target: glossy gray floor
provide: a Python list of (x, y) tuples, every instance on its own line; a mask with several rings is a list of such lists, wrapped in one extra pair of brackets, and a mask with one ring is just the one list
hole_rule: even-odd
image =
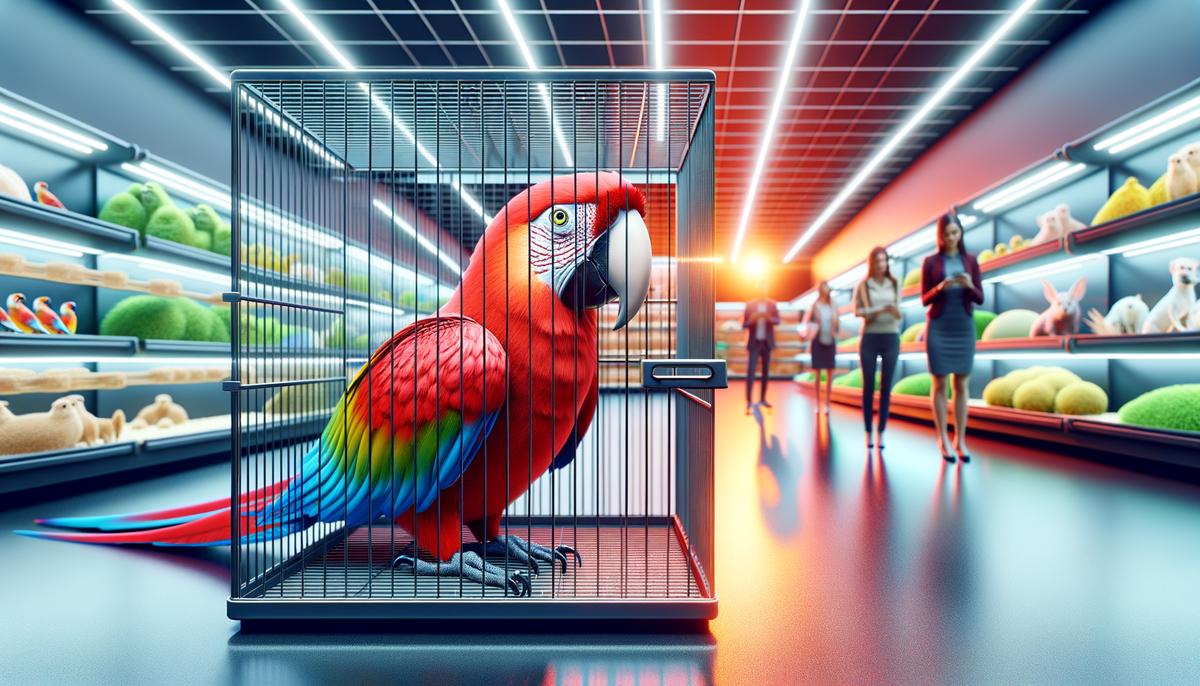
[(928, 428), (895, 420), (883, 456), (865, 454), (858, 415), (837, 407), (827, 427), (813, 415), (810, 402), (789, 384), (776, 384), (770, 397), (776, 407), (757, 417), (742, 414), (740, 385), (722, 394), (718, 407), (718, 583), (722, 612), (708, 636), (555, 636), (494, 634), (246, 636), (223, 615), (229, 579), (223, 552), (182, 554), (66, 545), (17, 538), (9, 532), (37, 516), (106, 513), (152, 508), (219, 496), (228, 486), (227, 468), (219, 465), (0, 514), (0, 683), (232, 683), (545, 684), (784, 684), (826, 682), (921, 683), (1200, 683), (1200, 488), (977, 438), (972, 464), (945, 468), (935, 453)]

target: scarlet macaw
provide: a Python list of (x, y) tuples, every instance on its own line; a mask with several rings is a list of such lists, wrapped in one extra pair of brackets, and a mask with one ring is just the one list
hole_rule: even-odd
[(46, 334), (50, 333), (37, 318), (35, 314), (24, 304), (25, 296), (21, 293), (12, 293), (7, 297), (6, 305), (11, 322), (23, 333), (39, 333)]
[[(537, 560), (567, 565), (566, 555), (580, 556), (566, 545), (551, 549), (500, 533), (503, 511), (549, 469), (563, 467), (574, 458), (576, 441), (587, 432), (598, 402), (598, 359), (595, 309), (616, 299), (621, 302), (615, 329), (625, 326), (644, 303), (650, 279), (651, 253), (643, 193), (613, 172), (563, 176), (539, 183), (514, 197), (485, 230), (454, 294), (437, 314), (406, 327), (375, 351), (350, 384), (318, 441), (308, 452), (297, 474), (239, 499), (241, 542), (256, 542), (296, 532), (319, 522), (343, 521), (355, 527), (382, 515), (414, 533), (419, 547), (442, 561), (436, 565), (405, 554), (395, 560), (420, 575), (456, 576), (527, 595), (531, 584), (521, 572), (507, 572), (485, 561), (486, 554), (506, 554), (537, 571)], [(226, 500), (156, 512), (127, 515), (38, 520), (38, 524), (102, 533), (18, 532), (43, 538), (90, 543), (177, 545), (222, 545), (230, 542), (230, 502)], [(461, 546), (463, 522), (479, 542)]]
[(64, 204), (49, 190), (48, 185), (45, 181), (39, 181), (34, 184), (35, 196), (38, 203), (60, 209), (66, 209)]
[(78, 321), (75, 309), (76, 305), (75, 301), (66, 301), (60, 304), (59, 310), (60, 318), (72, 335), (77, 332)]
[(49, 302), (49, 297), (42, 296), (35, 299), (34, 304), (35, 304), (34, 311), (37, 318), (42, 325), (52, 334), (70, 335), (74, 332), (69, 329), (50, 305)]

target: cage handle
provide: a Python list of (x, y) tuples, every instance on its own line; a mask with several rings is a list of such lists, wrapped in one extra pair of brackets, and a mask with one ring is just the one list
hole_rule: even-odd
[[(684, 388), (699, 389), (715, 389), (728, 387), (728, 379), (726, 361), (719, 359), (658, 359), (658, 360), (641, 360), (641, 369), (642, 387), (648, 389), (680, 389)], [(704, 370), (708, 373), (691, 373), (690, 370)], [(684, 369), (690, 373), (679, 373)]]

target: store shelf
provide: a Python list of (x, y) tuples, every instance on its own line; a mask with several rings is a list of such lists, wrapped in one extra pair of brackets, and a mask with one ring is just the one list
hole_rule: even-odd
[(0, 333), (0, 354), (23, 358), (10, 360), (14, 362), (35, 362), (37, 357), (49, 355), (59, 356), (68, 355), (133, 355), (138, 349), (138, 339), (134, 337), (88, 335), (80, 334), (68, 336), (60, 335)]
[(40, 230), (38, 236), (69, 242), (76, 242), (79, 237), (86, 237), (89, 245), (96, 246), (102, 244), (107, 248), (130, 251), (138, 247), (138, 231), (74, 212), (62, 210), (5, 196), (0, 196), (0, 219), (15, 218), (26, 224), (35, 224)]
[[(126, 430), (126, 439), (119, 443), (15, 456), (0, 456), (0, 494), (44, 487), (112, 474), (141, 471), (205, 457), (228, 457), (231, 447), (231, 416), (223, 415), (190, 420), (188, 425), (195, 429), (184, 433), (152, 427), (138, 431)], [(274, 420), (271, 428), (242, 430), (242, 442), (251, 448), (290, 443), (315, 437), (325, 425), (326, 417), (302, 417), (284, 421)]]
[[(1079, 449), (1085, 455), (1106, 454), (1200, 469), (1200, 433), (1159, 429), (1120, 424), (1114, 413), (1085, 417), (1027, 411), (1011, 408), (989, 406), (981, 400), (971, 399), (969, 431), (989, 433), (1035, 441), (1055, 443)], [(891, 394), (891, 416), (932, 424), (932, 411), (928, 397)], [(861, 408), (861, 389), (833, 386), (831, 400), (843, 405)], [(812, 383), (799, 383), (802, 392), (811, 393)], [(953, 424), (952, 402), (949, 408), (949, 421)]]
[(231, 264), (230, 257), (165, 239), (155, 236), (145, 236), (143, 243), (143, 247), (147, 252), (167, 255), (175, 262), (181, 263), (198, 269), (215, 271), (223, 275), (229, 275)]
[(221, 355), (227, 357), (231, 354), (231, 344), (227, 342), (209, 342), (151, 339), (141, 340), (141, 350), (148, 353), (203, 355)]
[[(1155, 206), (1139, 212), (1108, 222), (1076, 231), (1069, 235), (1072, 246), (1086, 246), (1091, 243), (1120, 234), (1134, 231), (1173, 218), (1200, 211), (1200, 193)], [(1078, 252), (1072, 249), (1072, 253)]]
[(1082, 334), (1070, 337), (1069, 348), (1071, 352), (1095, 354), (1146, 353), (1200, 353), (1200, 332), (1181, 333), (1113, 335)]

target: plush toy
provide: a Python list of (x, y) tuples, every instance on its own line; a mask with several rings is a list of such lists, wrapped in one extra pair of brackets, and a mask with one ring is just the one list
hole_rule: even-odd
[(1123, 423), (1161, 429), (1200, 432), (1200, 384), (1182, 384), (1163, 387), (1145, 393), (1130, 401), (1120, 408), (1117, 414)]
[[(975, 308), (972, 313), (976, 330), (976, 339), (980, 340), (990, 324), (995, 320), (998, 315), (992, 311)], [(918, 340), (924, 340), (923, 332)]]
[(116, 304), (103, 318), (100, 325), (100, 334), (108, 336), (133, 336), (143, 339), (182, 340), (187, 329), (188, 321), (184, 312), (172, 299), (149, 295), (140, 295), (124, 299)]
[(73, 301), (65, 301), (60, 305), (59, 314), (61, 320), (71, 334), (75, 334), (78, 326), (78, 319), (76, 311), (76, 303)]
[(18, 333), (22, 333), (21, 331), (11, 319), (8, 314), (6, 308), (0, 308), (0, 331), (6, 330), (10, 332)]
[(1025, 309), (1013, 309), (998, 314), (984, 330), (981, 340), (991, 340), (1028, 337), (1032, 326), (1039, 317), (1038, 313)]
[(1193, 331), (1200, 331), (1200, 300), (1192, 306), (1189, 313), (1183, 318), (1172, 318), (1173, 328), (1177, 331), (1184, 332)]
[(1035, 379), (1021, 384), (1012, 395), (1013, 408), (1031, 411), (1048, 412), (1053, 409), (1056, 392), (1053, 387), (1043, 381)]
[(1002, 242), (995, 245), (993, 249), (994, 254), (996, 259), (1008, 255), (1010, 251), (1007, 243)]
[(921, 269), (915, 269), (908, 272), (905, 276), (902, 285), (903, 288), (919, 285), (921, 280)]
[(1059, 204), (1054, 211), (1054, 216), (1057, 218), (1059, 226), (1062, 228), (1064, 235), (1088, 227), (1084, 223), (1076, 219), (1071, 215), (1069, 206), (1066, 204)]
[(1022, 383), (1016, 379), (1006, 376), (993, 379), (984, 387), (983, 396), (985, 403), (991, 406), (1008, 407), (1013, 407), (1013, 395)]
[(1146, 209), (1151, 206), (1149, 191), (1139, 183), (1137, 177), (1129, 177), (1120, 188), (1115, 191), (1096, 214), (1091, 222), (1093, 226), (1111, 221)]
[(172, 205), (164, 205), (151, 213), (145, 228), (145, 234), (187, 245), (193, 245), (195, 241), (195, 229), (192, 221), (184, 211)]
[(1187, 163), (1192, 169), (1198, 179), (1200, 179), (1200, 140), (1186, 145), (1180, 148), (1176, 153), (1182, 156)]
[(212, 252), (230, 257), (232, 253), (232, 232), (231, 228), (228, 224), (222, 223), (214, 232), (211, 248)]
[[(927, 397), (931, 396), (933, 379), (931, 374), (927, 372), (923, 372), (902, 378), (893, 385), (892, 393), (898, 395), (905, 395)], [(949, 384), (947, 384), (946, 391), (947, 398), (951, 397), (951, 389)]]
[(212, 207), (206, 204), (202, 204), (188, 210), (188, 215), (192, 219), (194, 227), (198, 233), (204, 233), (213, 236), (218, 228), (222, 223), (221, 218)]
[(1056, 393), (1068, 385), (1082, 381), (1078, 375), (1066, 369), (1058, 367), (1052, 367), (1035, 375), (1034, 379), (1049, 385)]
[(21, 293), (12, 293), (7, 298), (6, 303), (8, 316), (11, 322), (21, 333), (35, 333), (46, 334), (50, 333), (37, 317), (25, 304), (25, 296)]
[(1049, 304), (1048, 308), (1040, 314), (1031, 326), (1029, 336), (1034, 337), (1055, 335), (1059, 336), (1073, 334), (1078, 332), (1081, 315), (1080, 303), (1086, 292), (1086, 277), (1080, 277), (1067, 292), (1058, 292), (1049, 281), (1043, 280), (1044, 295)]
[(49, 189), (48, 184), (44, 181), (39, 181), (34, 184), (35, 197), (38, 203), (44, 205), (65, 210), (65, 206)]
[(167, 427), (181, 425), (188, 421), (188, 414), (182, 406), (174, 402), (170, 394), (157, 394), (153, 403), (140, 410), (130, 425), (132, 429), (141, 429), (151, 425)]
[(1060, 241), (1065, 233), (1065, 228), (1061, 223), (1058, 214), (1054, 210), (1040, 215), (1036, 218), (1036, 223), (1038, 227), (1038, 232), (1030, 242), (1029, 245), (1034, 246), (1047, 243)]
[(83, 433), (81, 439), (84, 444), (91, 445), (98, 443), (112, 443), (119, 439), (125, 425), (125, 416), (123, 410), (117, 409), (110, 419), (101, 419), (91, 414), (86, 408), (82, 395), (74, 394), (65, 397), (61, 400), (68, 400), (73, 408), (79, 415), (83, 424)]
[(1109, 335), (1136, 334), (1140, 332), (1149, 311), (1148, 307), (1142, 298), (1141, 293), (1133, 296), (1127, 296), (1120, 299), (1111, 307), (1107, 315), (1103, 315), (1094, 308), (1090, 309), (1087, 318), (1087, 323), (1093, 333)]
[[(978, 264), (983, 264), (996, 258), (995, 250), (988, 248), (983, 250), (978, 254), (977, 258)], [(919, 274), (918, 276), (918, 284), (919, 282)]]
[(1175, 321), (1184, 320), (1197, 302), (1194, 286), (1200, 278), (1200, 260), (1190, 258), (1180, 257), (1172, 260), (1169, 264), (1169, 270), (1172, 280), (1172, 287), (1150, 311), (1142, 326), (1141, 333), (1161, 333), (1171, 331)]
[(913, 324), (905, 329), (900, 336), (900, 343), (911, 343), (916, 342), (923, 337), (926, 322), (922, 321)]
[(49, 305), (50, 299), (45, 296), (41, 296), (35, 299), (35, 303), (34, 312), (39, 321), (47, 330), (53, 334), (64, 335), (71, 335), (75, 332), (64, 323), (57, 312)]
[(1054, 404), (1054, 411), (1060, 414), (1073, 415), (1092, 415), (1105, 413), (1108, 406), (1108, 398), (1103, 388), (1093, 383), (1082, 381), (1077, 381), (1063, 387), (1056, 394)]
[(27, 185), (19, 174), (7, 167), (0, 165), (0, 195), (12, 197), (27, 202), (32, 202), (32, 198)]
[(1172, 201), (1197, 193), (1198, 188), (1197, 174), (1187, 162), (1182, 154), (1177, 153), (1169, 157), (1165, 185), (1167, 200)]
[(150, 182), (143, 184), (136, 184), (130, 188), (131, 192), (136, 191), (140, 201), (145, 210), (148, 217), (152, 217), (157, 210), (164, 207), (174, 207), (173, 203), (162, 187), (158, 184), (154, 182)]
[(1164, 173), (1149, 187), (1148, 192), (1150, 200), (1152, 206), (1162, 204), (1168, 201), (1166, 186), (1166, 173)]
[(123, 192), (112, 196), (106, 202), (98, 215), (98, 219), (144, 232), (148, 216), (140, 200), (130, 192)]
[(83, 421), (70, 400), (61, 397), (53, 403), (49, 412), (14, 415), (10, 412), (0, 414), (0, 435), (4, 435), (4, 440), (0, 442), (0, 454), (11, 455), (65, 449), (73, 447), (80, 442), (83, 432)]
[[(862, 389), (863, 385), (863, 376), (861, 368), (857, 368), (840, 376), (834, 378), (832, 385), (841, 387)], [(875, 388), (878, 390), (881, 386), (881, 373), (877, 371), (875, 375)]]

